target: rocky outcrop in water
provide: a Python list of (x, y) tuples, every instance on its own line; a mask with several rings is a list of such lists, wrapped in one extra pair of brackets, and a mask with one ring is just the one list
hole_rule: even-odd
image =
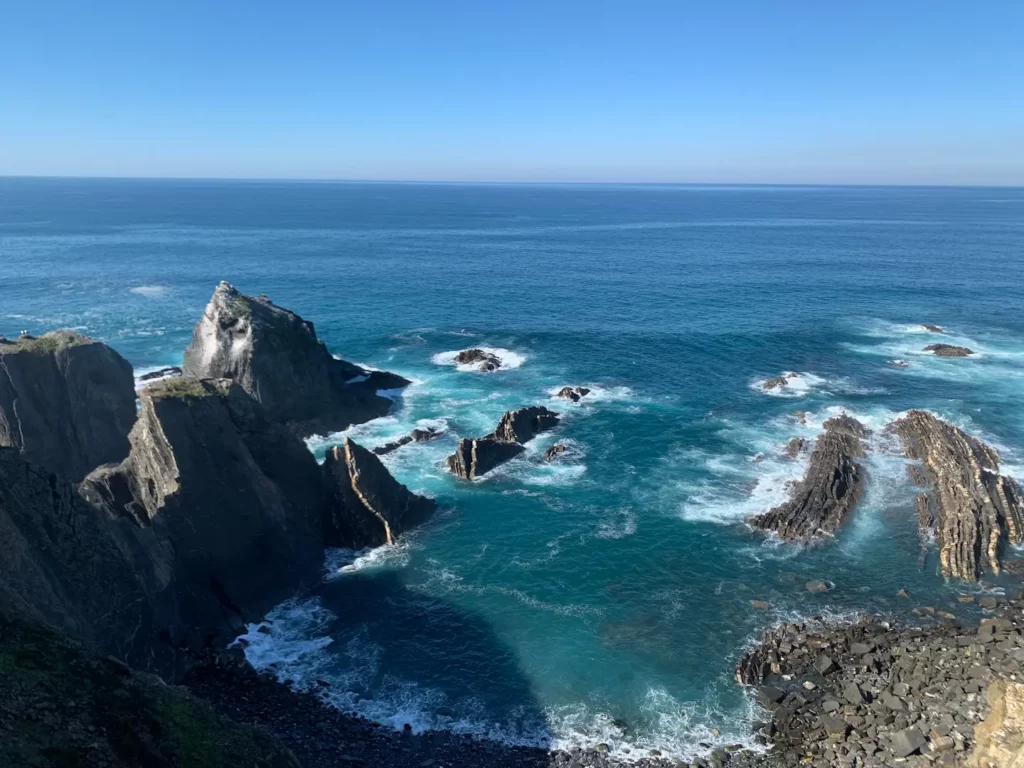
[(783, 453), (791, 458), (795, 458), (801, 454), (807, 447), (807, 439), (795, 437), (788, 441), (784, 450)]
[(791, 379), (798, 378), (798, 374), (794, 373), (787, 373), (767, 380), (762, 383), (762, 389), (766, 390), (770, 390), (788, 386)]
[(969, 348), (962, 346), (958, 346), (940, 343), (926, 346), (923, 351), (932, 352), (935, 356), (946, 357), (965, 357), (973, 355), (973, 351)]
[(550, 447), (544, 452), (543, 457), (545, 461), (553, 461), (557, 460), (567, 453), (568, 449), (564, 443), (557, 443)]
[(542, 406), (533, 406), (506, 412), (502, 417), (493, 434), (496, 439), (502, 442), (512, 442), (525, 443), (531, 440), (539, 434), (552, 428), (558, 424), (559, 418), (557, 414)]
[(533, 406), (504, 413), (495, 431), (482, 439), (461, 439), (455, 453), (448, 457), (447, 464), (452, 473), (464, 479), (473, 479), (479, 477), (520, 454), (525, 450), (522, 444), (533, 439), (536, 435), (557, 425), (559, 419), (558, 415), (542, 406)]
[(749, 524), (756, 529), (772, 532), (786, 540), (806, 542), (832, 535), (838, 530), (860, 498), (864, 481), (864, 472), (857, 460), (865, 455), (862, 439), (869, 433), (858, 421), (845, 414), (825, 421), (823, 434), (816, 440), (806, 475), (794, 490), (791, 499), (785, 503), (749, 520)]
[(558, 391), (556, 396), (560, 398), (567, 399), (575, 403), (580, 401), (580, 400), (591, 392), (590, 388), (579, 386), (575, 387), (567, 386)]
[(133, 371), (131, 365), (110, 347), (72, 331), (56, 331), (40, 337), (25, 336), (15, 341), (0, 340), (0, 445), (16, 448), (27, 461), (38, 467), (78, 480), (100, 464), (119, 461), (129, 453), (128, 436), (136, 417)]
[(900, 438), (908, 457), (923, 462), (914, 476), (919, 483), (930, 485), (932, 489), (918, 496), (917, 505), (919, 520), (923, 528), (933, 527), (939, 550), (940, 570), (945, 577), (979, 580), (986, 571), (999, 574), (1001, 566), (1001, 555), (1006, 546), (1020, 544), (1024, 539), (1024, 504), (1019, 484), (1010, 477), (999, 474), (999, 456), (995, 450), (958, 428), (925, 411), (914, 410), (892, 424), (891, 428)]
[(921, 327), (930, 332), (944, 334), (945, 330), (940, 326), (933, 324), (929, 324), (925, 323)]
[(417, 428), (412, 430), (409, 434), (401, 437), (396, 440), (374, 448), (373, 453), (377, 455), (386, 455), (395, 451), (402, 447), (411, 443), (422, 442), (427, 442), (437, 438), (444, 434), (444, 430), (431, 427), (424, 429)]
[(270, 418), (289, 425), (300, 437), (337, 431), (387, 414), (392, 401), (377, 394), (378, 390), (396, 389), (408, 385), (408, 380), (394, 374), (369, 370), (333, 357), (316, 335), (313, 324), (288, 310), (277, 306), (264, 296), (253, 298), (242, 294), (224, 281), (218, 286), (194, 331), (192, 342), (184, 354), (183, 373), (196, 379), (225, 378), (233, 380), (262, 404)]
[(864, 619), (854, 624), (832, 625), (816, 620), (781, 625), (766, 631), (761, 641), (742, 657), (736, 667), (737, 680), (747, 686), (756, 686), (756, 699), (770, 713), (771, 721), (758, 727), (761, 738), (774, 744), (766, 765), (876, 766), (889, 765), (1005, 766), (1010, 755), (1019, 755), (1021, 732), (1010, 726), (1004, 712), (1013, 718), (1009, 702), (999, 697), (1019, 675), (1024, 656), (1023, 593), (1006, 602), (993, 604), (990, 614), (977, 623), (963, 625), (948, 611), (936, 623), (895, 629), (883, 622)]
[(329, 504), (324, 523), (324, 535), (326, 546), (357, 548), (395, 543), (402, 532), (420, 524), (430, 517), (436, 506), (433, 500), (413, 493), (393, 478), (375, 454), (347, 438), (342, 446), (330, 449), (322, 468), (325, 483), (333, 503)]
[(478, 370), (487, 372), (496, 370), (501, 367), (502, 361), (497, 355), (478, 348), (463, 350), (455, 355), (454, 362), (459, 365), (477, 365)]

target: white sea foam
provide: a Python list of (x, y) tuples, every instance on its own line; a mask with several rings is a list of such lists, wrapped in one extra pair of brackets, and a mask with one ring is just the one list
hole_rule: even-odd
[(167, 295), (169, 290), (166, 286), (156, 285), (142, 285), (133, 287), (129, 289), (131, 293), (149, 298), (161, 298)]
[[(501, 366), (495, 372), (519, 368), (527, 359), (526, 355), (505, 348), (485, 347), (475, 347), (487, 353), (495, 355), (501, 362)], [(436, 365), (447, 366), (455, 366), (459, 371), (470, 372), (479, 372), (479, 363), (463, 364), (457, 365), (454, 360), (461, 350), (456, 350), (437, 353), (431, 357), (431, 362)]]
[(367, 569), (389, 568), (394, 569), (405, 567), (410, 563), (413, 538), (413, 534), (406, 534), (398, 542), (377, 547), (358, 550), (343, 548), (328, 549), (325, 554), (325, 572), (328, 580)]
[(814, 389), (820, 387), (825, 384), (827, 380), (812, 373), (788, 371), (782, 374), (787, 378), (786, 384), (767, 389), (763, 386), (769, 379), (760, 379), (751, 382), (749, 386), (757, 391), (770, 396), (791, 398), (805, 396)]

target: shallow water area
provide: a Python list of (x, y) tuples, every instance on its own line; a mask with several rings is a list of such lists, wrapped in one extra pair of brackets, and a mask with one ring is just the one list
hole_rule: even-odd
[[(867, 610), (901, 615), (922, 603), (964, 613), (957, 594), (1005, 587), (946, 584), (937, 575), (934, 549), (921, 550), (905, 463), (883, 433), (886, 424), (909, 408), (928, 407), (999, 448), (1007, 473), (1024, 468), (1024, 322), (1019, 317), (1024, 291), (1008, 274), (1019, 272), (1024, 230), (1024, 190), (1001, 190), (998, 206), (986, 189), (516, 186), (0, 180), (0, 245), (5, 279), (0, 334), (74, 327), (111, 343), (141, 372), (178, 363), (216, 282), (225, 278), (245, 292), (266, 294), (312, 321), (332, 353), (413, 379), (384, 418), (308, 442), (318, 458), (346, 435), (371, 448), (423, 427), (445, 432), (438, 440), (407, 445), (382, 458), (398, 480), (439, 500), (438, 514), (395, 546), (365, 552), (331, 551), (316, 594), (281, 605), (247, 635), (249, 660), (300, 686), (327, 680), (326, 696), (339, 707), (397, 727), (442, 728), (515, 742), (556, 746), (605, 744), (626, 760), (654, 749), (683, 759), (722, 744), (749, 743), (750, 704), (731, 676), (743, 648), (772, 621), (816, 614), (848, 617)], [(792, 436), (813, 441), (826, 419), (846, 411), (870, 428), (866, 496), (835, 540), (811, 548), (780, 544), (749, 532), (743, 520), (783, 501), (808, 460), (782, 454)], [(457, 482), (443, 466), (459, 438), (487, 435), (505, 410), (535, 404), (557, 410), (563, 421), (516, 459), (475, 482)], [(493, 373), (452, 364), (457, 350), (490, 350), (505, 362)], [(969, 346), (971, 358), (938, 358), (922, 350), (933, 342)], [(566, 384), (593, 390), (575, 405), (555, 395)], [(570, 447), (561, 461), (545, 463), (542, 451), (560, 440)], [(785, 389), (764, 391), (762, 382), (789, 372), (798, 374)], [(836, 584), (827, 594), (807, 591), (812, 578)]]

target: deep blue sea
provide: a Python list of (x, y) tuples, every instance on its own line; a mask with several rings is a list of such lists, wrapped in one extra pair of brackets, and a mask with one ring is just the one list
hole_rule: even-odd
[[(317, 594), (281, 606), (270, 617), (271, 634), (251, 633), (250, 659), (301, 685), (324, 679), (337, 706), (398, 727), (447, 728), (525, 743), (607, 744), (621, 757), (637, 756), (652, 748), (683, 757), (722, 743), (746, 742), (751, 706), (732, 678), (733, 661), (766, 624), (787, 617), (904, 611), (924, 603), (963, 613), (956, 594), (987, 588), (942, 582), (933, 550), (922, 555), (904, 464), (879, 429), (908, 407), (928, 407), (1000, 448), (1005, 471), (1024, 478), (1024, 189), (499, 185), (0, 179), (0, 334), (71, 327), (109, 342), (140, 370), (180, 362), (194, 325), (219, 280), (268, 296), (313, 321), (332, 352), (354, 361), (399, 372), (414, 380), (389, 416), (349, 431), (369, 447), (420, 425), (444, 426), (449, 436), (434, 443), (407, 446), (386, 459), (397, 478), (440, 502), (437, 517), (396, 546), (363, 553), (333, 552)], [(815, 437), (824, 419), (845, 409), (873, 429), (866, 497), (836, 541), (806, 549), (766, 542), (742, 525), (745, 518), (784, 500), (805, 464), (779, 455), (790, 436)], [(478, 482), (457, 482), (442, 468), (458, 437), (485, 435), (507, 408), (541, 403), (565, 414), (558, 430), (530, 444), (528, 453)], [(495, 374), (460, 370), (450, 364), (451, 353), (471, 345), (497, 349), (509, 365)], [(939, 359), (921, 352), (935, 340), (968, 345), (978, 353), (969, 359)], [(766, 395), (757, 383), (790, 370), (801, 375), (786, 394)], [(574, 406), (550, 393), (566, 384), (591, 386), (595, 394)], [(572, 444), (569, 461), (545, 465), (538, 455), (556, 440)], [(828, 594), (811, 594), (803, 584), (818, 577), (836, 583)], [(940, 340), (919, 324), (938, 323), (951, 331)], [(318, 454), (341, 436), (310, 440)]]

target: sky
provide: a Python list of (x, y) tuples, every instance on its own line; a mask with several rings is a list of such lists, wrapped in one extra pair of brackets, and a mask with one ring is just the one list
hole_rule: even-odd
[(107, 1), (0, 0), (0, 175), (31, 175), (497, 181), (1024, 185), (1024, 4), (1023, 0), (747, 1), (453, 0), (174, 0)]

